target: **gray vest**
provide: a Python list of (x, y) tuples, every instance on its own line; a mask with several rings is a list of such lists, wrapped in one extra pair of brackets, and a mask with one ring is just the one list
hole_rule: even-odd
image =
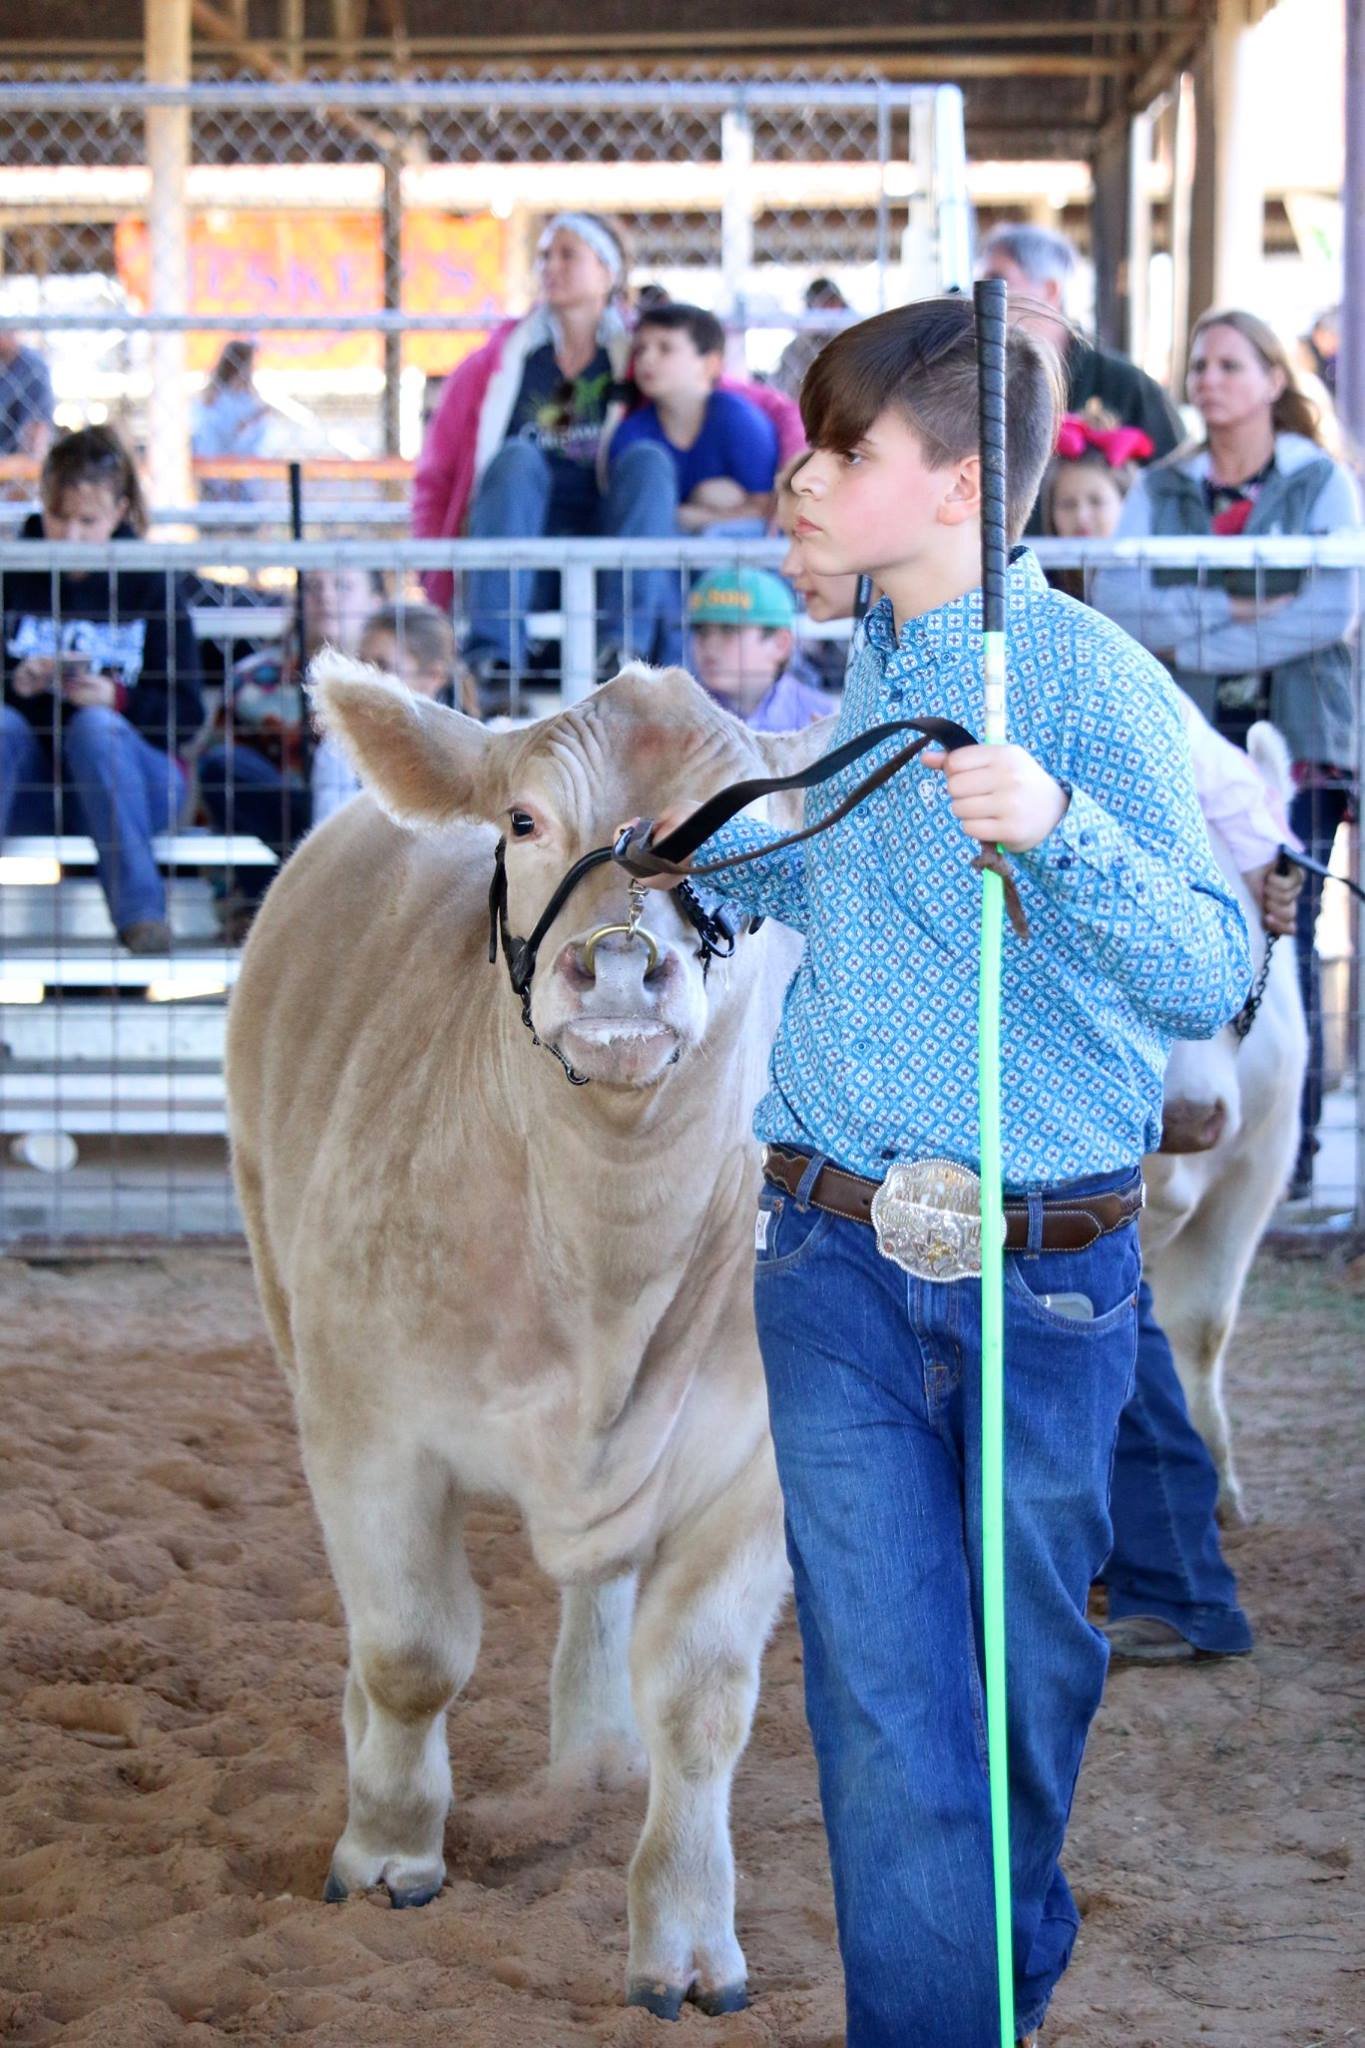
[[(1352, 766), (1355, 761), (1353, 656), (1346, 642), (1336, 641), (1291, 659), (1270, 670), (1269, 716), (1284, 736), (1294, 759)], [(1246, 537), (1305, 534), (1310, 509), (1333, 473), (1334, 463), (1325, 455), (1286, 475), (1274, 469), (1257, 495), (1244, 531)], [(1203, 485), (1168, 461), (1149, 468), (1143, 481), (1151, 507), (1151, 530), (1154, 536), (1209, 536), (1211, 525)], [(1293, 595), (1300, 589), (1306, 572), (1292, 569), (1218, 571), (1161, 567), (1152, 569), (1153, 582), (1164, 585), (1203, 580), (1240, 597)], [(1207, 717), (1214, 718), (1217, 688), (1227, 678), (1196, 671), (1176, 670), (1176, 679)]]

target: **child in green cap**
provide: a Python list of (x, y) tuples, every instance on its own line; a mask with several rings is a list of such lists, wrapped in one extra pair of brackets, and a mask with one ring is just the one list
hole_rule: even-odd
[(755, 567), (710, 571), (691, 591), (687, 611), (690, 657), (696, 675), (710, 696), (750, 727), (760, 731), (797, 730), (836, 711), (837, 701), (803, 678), (790, 666), (795, 646), (796, 605), (786, 584), (775, 573)]

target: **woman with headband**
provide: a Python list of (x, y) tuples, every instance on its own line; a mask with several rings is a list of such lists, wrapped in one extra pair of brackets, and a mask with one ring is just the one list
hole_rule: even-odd
[[(449, 376), (415, 475), (412, 524), (415, 537), (507, 538), (549, 535), (670, 538), (676, 531), (677, 492), (673, 462), (662, 446), (639, 442), (608, 463), (598, 459), (622, 410), (616, 393), (627, 373), (631, 340), (621, 306), (627, 258), (615, 227), (597, 215), (566, 211), (548, 221), (538, 245), (540, 297), (526, 318), (505, 323)], [(467, 662), (478, 683), (485, 710), (505, 708), (508, 683), (525, 662), (524, 616), (531, 605), (531, 576), (493, 570), (466, 576)], [(670, 591), (667, 571), (633, 574), (627, 618), (620, 574), (597, 578), (603, 672), (614, 672), (624, 654), (649, 657)], [(441, 571), (424, 578), (431, 600), (449, 611), (453, 578)]]

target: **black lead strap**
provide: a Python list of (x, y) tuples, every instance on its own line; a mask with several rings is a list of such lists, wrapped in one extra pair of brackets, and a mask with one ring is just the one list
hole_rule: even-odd
[(751, 778), (733, 783), (712, 796), (656, 847), (651, 843), (652, 821), (642, 821), (617, 841), (613, 856), (627, 872), (641, 879), (675, 871), (696, 849), (749, 804), (768, 795), (817, 788), (894, 736), (909, 731), (921, 736), (879, 766), (817, 824), (769, 844), (757, 851), (689, 867), (689, 874), (703, 876), (735, 867), (812, 837), (837, 822), (932, 743), (948, 750), (977, 744), (974, 735), (952, 720), (930, 718), (886, 722), (855, 736), (801, 770), (785, 777)]
[[(843, 743), (803, 770), (783, 778), (751, 778), (730, 785), (703, 804), (656, 847), (652, 843), (653, 821), (642, 820), (619, 837), (613, 850), (616, 861), (637, 879), (679, 873), (692, 852), (751, 802), (771, 794), (819, 787), (893, 735), (911, 730), (920, 736), (873, 770), (828, 813), (812, 825), (747, 852), (714, 861), (686, 866), (688, 876), (704, 877), (747, 864), (816, 837), (841, 820), (932, 744), (946, 751), (978, 744), (973, 733), (953, 720), (928, 718), (885, 722)], [(984, 847), (971, 864), (979, 871), (988, 867), (1001, 875), (1007, 912), (1017, 937), (1028, 939), (1028, 926), (1008, 862), (997, 849)]]

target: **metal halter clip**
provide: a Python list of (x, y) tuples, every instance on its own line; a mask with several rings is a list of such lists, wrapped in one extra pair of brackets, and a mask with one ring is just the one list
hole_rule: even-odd
[(595, 972), (595, 957), (598, 943), (608, 935), (621, 933), (629, 944), (639, 938), (648, 950), (647, 976), (657, 968), (660, 956), (660, 948), (657, 939), (642, 923), (646, 892), (638, 882), (632, 882), (629, 893), (630, 903), (627, 922), (602, 925), (592, 932), (584, 942), (584, 968), (591, 977)]

